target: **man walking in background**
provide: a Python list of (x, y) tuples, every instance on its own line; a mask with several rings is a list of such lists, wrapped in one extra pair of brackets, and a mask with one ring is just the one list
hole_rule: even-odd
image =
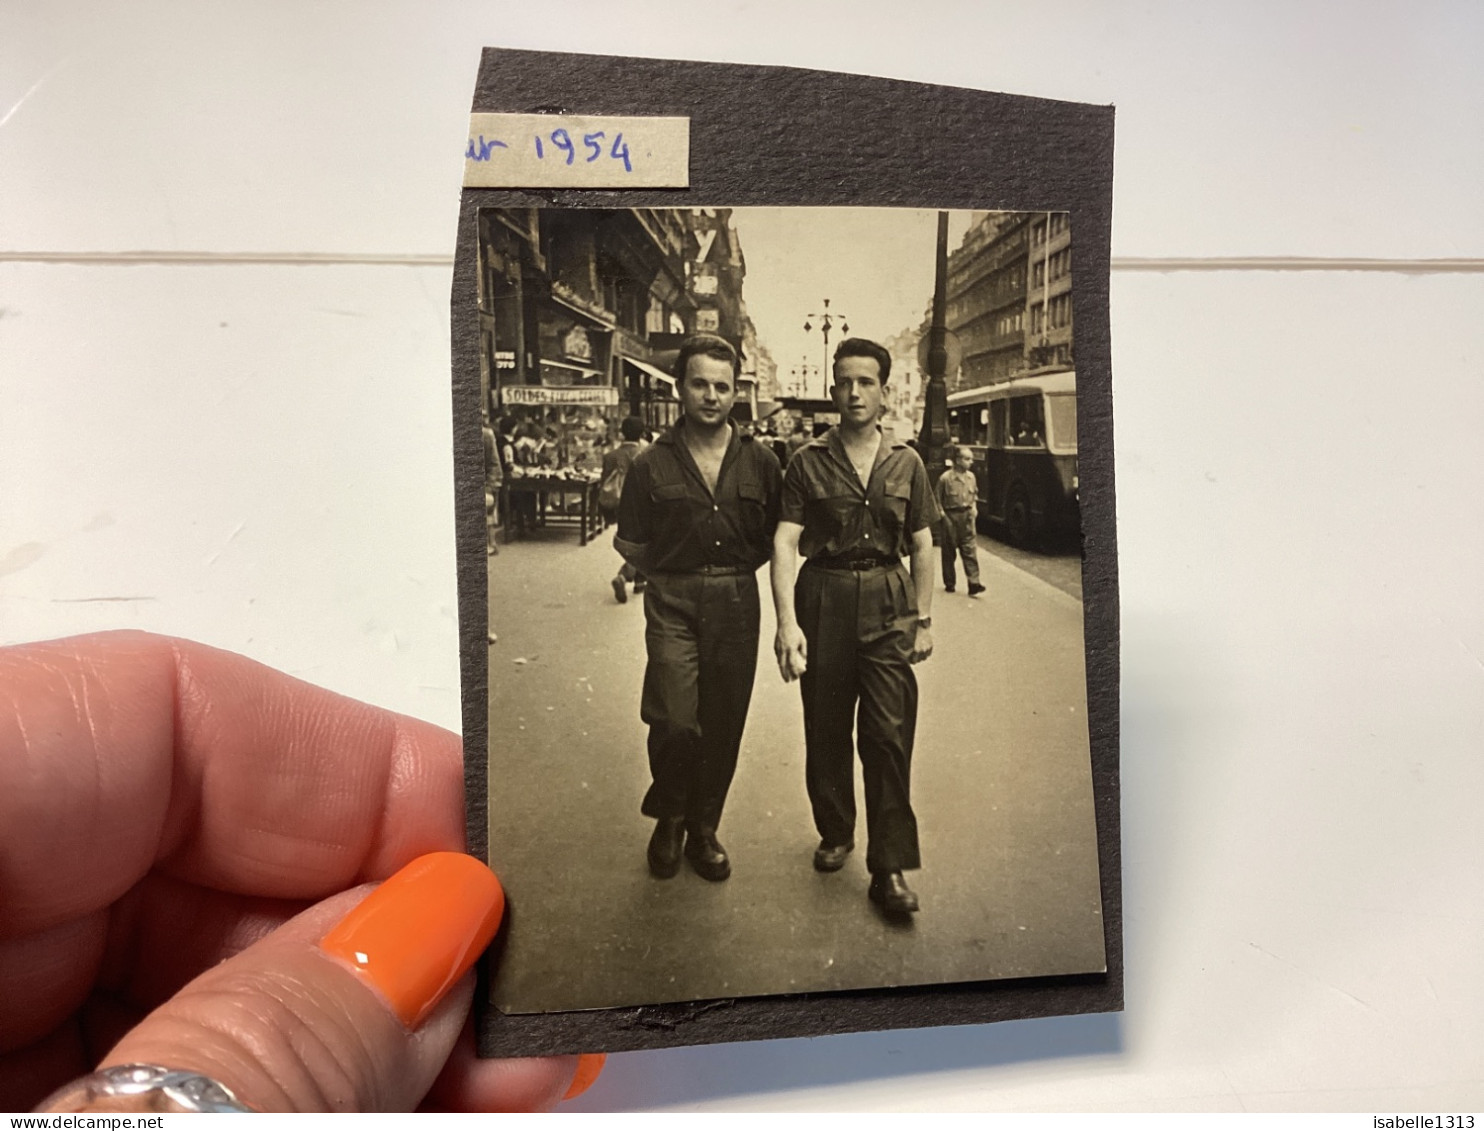
[(962, 445), (954, 452), (954, 466), (943, 473), (936, 488), (938, 502), (944, 514), (941, 547), (942, 570), (945, 592), (955, 593), (956, 581), (955, 556), (962, 558), (969, 596), (974, 597), (986, 590), (980, 581), (976, 536), (977, 504), (977, 481), (972, 471), (972, 450)]
[[(775, 651), (784, 680), (801, 679), (806, 741), (806, 784), (820, 841), (812, 862), (822, 873), (840, 870), (853, 850), (855, 821), (854, 762), (858, 744), (866, 805), (870, 899), (892, 916), (918, 911), (919, 904), (902, 873), (920, 866), (917, 826), (910, 800), (910, 772), (918, 699), (912, 665), (931, 655), (932, 527), (940, 518), (924, 465), (913, 449), (887, 439), (878, 426), (891, 364), (890, 354), (876, 342), (853, 338), (841, 342), (834, 355), (833, 396), (841, 424), (797, 451), (786, 469), (771, 575), (778, 624)], [(910, 576), (901, 561), (910, 555)]]
[(702, 878), (721, 882), (731, 874), (730, 860), (716, 835), (734, 772), (755, 676), (760, 614), (756, 572), (769, 558), (778, 517), (781, 470), (773, 453), (738, 430), (728, 419), (737, 394), (738, 354), (724, 338), (702, 334), (684, 341), (674, 368), (683, 414), (673, 427), (634, 459), (623, 488), (614, 547), (647, 579), (645, 598), (647, 664), (641, 702), (641, 717), (649, 726), (648, 751), (652, 782), (640, 810), (657, 822), (647, 849), (648, 869), (659, 879), (676, 875), (682, 855)]
[[(616, 522), (624, 484), (634, 460), (641, 451), (639, 441), (643, 431), (643, 422), (633, 415), (624, 418), (620, 425), (621, 443), (604, 454), (602, 461), (599, 494), (599, 504), (605, 523)], [(624, 561), (611, 583), (617, 603), (626, 603), (628, 598), (627, 587), (632, 582), (636, 594), (642, 592), (645, 582), (634, 566)]]

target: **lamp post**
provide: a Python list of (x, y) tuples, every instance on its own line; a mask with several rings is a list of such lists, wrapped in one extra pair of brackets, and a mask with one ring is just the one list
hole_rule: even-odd
[(789, 386), (791, 394), (797, 397), (807, 397), (809, 393), (808, 387), (812, 374), (818, 368), (803, 360), (799, 366), (791, 368), (789, 372)]
[(830, 298), (823, 298), (823, 314), (807, 314), (803, 328), (806, 333), (814, 330), (813, 321), (818, 320), (822, 331), (824, 347), (822, 373), (825, 377), (824, 395), (828, 399), (830, 366), (829, 345), (830, 334), (834, 324), (834, 320), (839, 319), (841, 332), (845, 334), (849, 334), (849, 327), (844, 315), (830, 311)]
[(945, 468), (948, 441), (946, 375), (948, 358), (946, 319), (948, 212), (940, 211), (938, 215), (934, 294), (927, 361), (928, 376), (922, 428), (919, 437), (920, 452), (934, 484)]

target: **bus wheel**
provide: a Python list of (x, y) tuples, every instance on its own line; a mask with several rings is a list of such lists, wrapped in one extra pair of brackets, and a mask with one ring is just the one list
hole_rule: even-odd
[(1028, 495), (1024, 487), (1018, 484), (1013, 486), (1007, 496), (1005, 511), (1005, 525), (1007, 535), (1012, 544), (1022, 548), (1030, 546), (1032, 534), (1031, 514)]

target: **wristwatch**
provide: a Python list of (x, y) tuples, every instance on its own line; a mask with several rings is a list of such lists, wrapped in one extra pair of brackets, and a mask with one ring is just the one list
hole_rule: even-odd
[(925, 617), (919, 617), (917, 623), (918, 627), (931, 629), (932, 619), (930, 615)]

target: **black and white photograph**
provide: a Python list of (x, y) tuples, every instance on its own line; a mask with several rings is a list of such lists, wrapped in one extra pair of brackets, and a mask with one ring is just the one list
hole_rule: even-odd
[(837, 207), (599, 209), (506, 206), (478, 210), (478, 314), (489, 604), (489, 855), (507, 890), (509, 912), (489, 999), (507, 1015), (1102, 972), (1106, 965), (1088, 729), (1083, 624), (1071, 231), (1068, 213)]

